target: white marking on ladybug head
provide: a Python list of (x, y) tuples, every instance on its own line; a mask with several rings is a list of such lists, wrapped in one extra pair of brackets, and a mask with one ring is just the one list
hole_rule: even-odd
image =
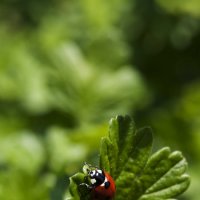
[(96, 180), (94, 179), (92, 179), (90, 180), (92, 184), (95, 184), (96, 182)]
[(96, 172), (94, 171), (96, 170), (93, 170), (89, 172), (89, 174), (92, 178), (94, 176)]
[(102, 170), (97, 170), (98, 173), (102, 174)]

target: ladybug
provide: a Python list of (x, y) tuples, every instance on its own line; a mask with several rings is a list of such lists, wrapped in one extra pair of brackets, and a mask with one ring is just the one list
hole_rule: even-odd
[(116, 192), (116, 188), (115, 183), (113, 179), (109, 173), (103, 170), (96, 167), (94, 168), (89, 167), (89, 165), (87, 165), (86, 169), (87, 177), (89, 177), (89, 179), (90, 185), (85, 184), (89, 189), (91, 192), (92, 200), (112, 200), (114, 197)]

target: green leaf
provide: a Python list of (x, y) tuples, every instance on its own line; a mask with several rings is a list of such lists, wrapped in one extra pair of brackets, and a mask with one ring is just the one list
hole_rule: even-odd
[(78, 191), (78, 186), (85, 181), (84, 180), (85, 175), (82, 173), (78, 173), (76, 174), (71, 177), (70, 178), (70, 183), (69, 190), (71, 195), (71, 199), (74, 200), (78, 200), (80, 199), (80, 195)]
[(141, 177), (141, 179), (145, 184), (145, 189), (146, 189), (145, 193), (141, 196), (140, 200), (155, 199), (155, 198), (166, 199), (177, 196), (185, 191), (189, 185), (190, 181), (189, 177), (185, 172), (187, 167), (187, 163), (185, 159), (182, 155), (181, 152), (176, 151), (171, 153), (169, 148), (163, 148), (152, 156), (149, 160), (149, 161), (144, 171), (144, 173)]
[[(177, 196), (185, 191), (188, 187), (190, 182), (190, 178), (185, 172), (187, 168), (187, 163), (180, 151), (171, 152), (170, 147), (165, 147), (150, 156), (152, 147), (153, 138), (151, 129), (147, 127), (137, 130), (133, 121), (129, 116), (118, 116), (110, 120), (109, 133), (107, 137), (102, 138), (100, 149), (100, 168), (108, 171), (115, 180), (117, 191), (115, 196), (115, 200), (123, 200), (125, 196), (127, 200), (172, 200)], [(87, 199), (90, 197), (82, 194), (88, 190), (85, 188), (81, 191), (77, 192), (77, 182), (80, 186), (81, 181), (86, 182), (83, 177), (78, 179), (74, 176), (71, 180), (73, 181), (70, 187), (72, 187), (71, 194), (78, 200), (80, 197), (85, 197), (80, 199)]]

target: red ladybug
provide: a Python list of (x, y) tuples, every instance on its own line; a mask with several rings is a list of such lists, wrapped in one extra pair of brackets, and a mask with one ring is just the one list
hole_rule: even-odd
[(91, 185), (86, 186), (91, 189), (92, 199), (93, 200), (111, 200), (114, 198), (116, 191), (115, 183), (112, 177), (108, 173), (103, 170), (97, 168), (93, 169), (92, 170), (88, 168), (87, 171), (87, 173), (90, 179)]

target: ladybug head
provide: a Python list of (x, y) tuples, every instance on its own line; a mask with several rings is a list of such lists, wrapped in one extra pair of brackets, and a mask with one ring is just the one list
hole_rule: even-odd
[(96, 170), (88, 170), (88, 174), (90, 178), (94, 178), (102, 175), (103, 173), (103, 171), (99, 169), (94, 169)]
[(93, 170), (89, 170), (88, 172), (88, 176), (89, 176), (91, 180), (90, 180), (92, 184), (93, 185), (97, 185), (95, 186), (100, 185), (104, 182), (105, 178), (105, 175), (103, 171), (99, 169), (95, 169)]

